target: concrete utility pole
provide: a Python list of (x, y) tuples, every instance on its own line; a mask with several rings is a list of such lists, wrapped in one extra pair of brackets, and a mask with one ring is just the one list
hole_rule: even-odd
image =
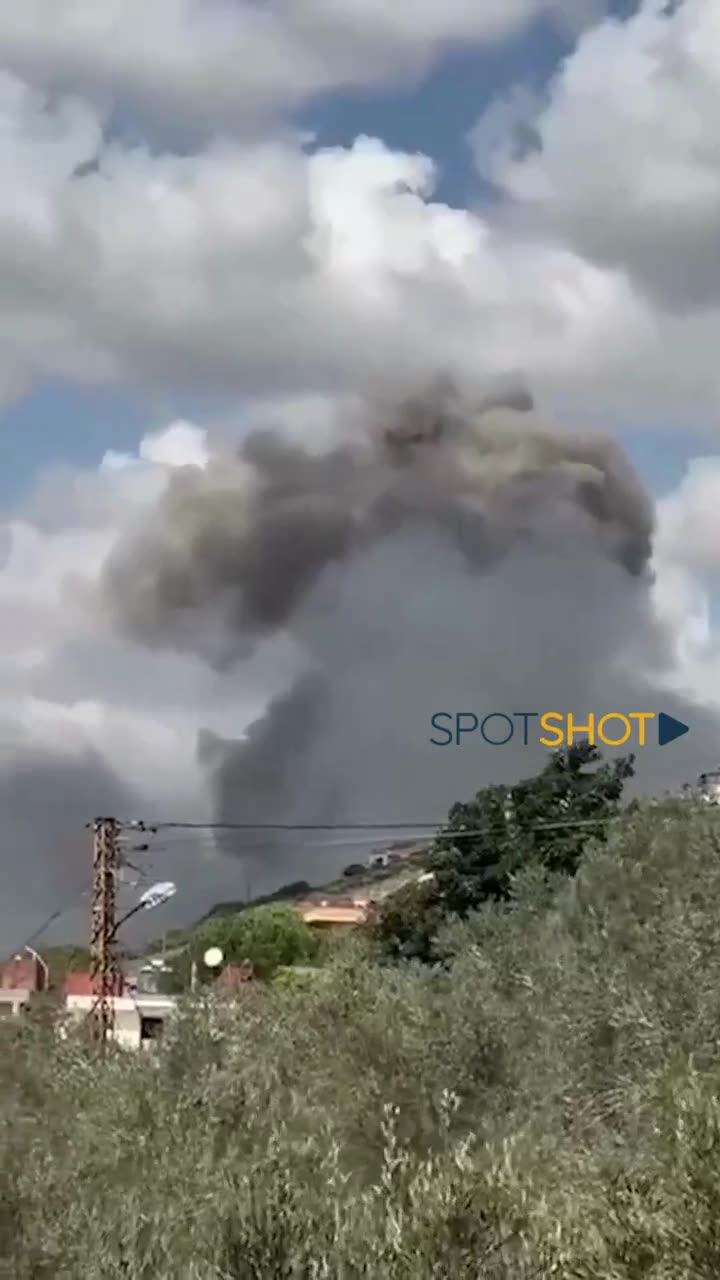
[(93, 862), (91, 940), (91, 975), (94, 995), (93, 1020), (95, 1033), (103, 1048), (112, 1036), (114, 1029), (114, 997), (118, 990), (118, 967), (114, 951), (116, 928), (115, 911), (116, 871), (119, 859), (119, 825), (114, 818), (98, 818), (93, 823)]

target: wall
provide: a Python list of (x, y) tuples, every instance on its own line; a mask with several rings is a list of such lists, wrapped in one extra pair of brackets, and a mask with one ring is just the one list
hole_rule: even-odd
[(28, 988), (9, 988), (0, 988), (0, 1005), (4, 1014), (6, 1010), (13, 1015), (18, 1015), (29, 1002), (32, 994)]
[(20, 955), (0, 965), (0, 991), (18, 990), (22, 989), (32, 992), (38, 992), (42, 990), (44, 985), (42, 968), (34, 958)]
[[(175, 1012), (176, 1004), (172, 997), (147, 995), (143, 994), (134, 999), (127, 997), (114, 997), (115, 1023), (115, 1041), (124, 1048), (135, 1049), (141, 1048), (141, 1020), (143, 1016), (169, 1018)], [(89, 1014), (95, 1002), (92, 995), (70, 995), (66, 995), (66, 1009), (71, 1015), (80, 1018)]]

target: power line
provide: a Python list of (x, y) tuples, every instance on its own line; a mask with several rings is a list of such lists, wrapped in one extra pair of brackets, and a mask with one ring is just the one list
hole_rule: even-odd
[[(85, 904), (91, 894), (90, 890), (86, 889), (58, 906), (46, 917), (41, 925), (19, 945), (13, 948), (7, 955), (20, 953), (32, 945), (45, 934), (52, 924), (63, 916)], [(143, 874), (136, 883), (140, 884), (144, 883), (150, 878)], [(59, 945), (77, 945), (73, 944), (56, 944)], [(170, 845), (166, 851), (171, 851)]]
[(65, 905), (56, 908), (46, 919), (42, 925), (31, 934), (21, 947), (16, 948), (17, 951), (22, 951), (39, 939), (55, 921), (74, 907), (79, 906), (82, 899), (89, 895), (85, 890), (82, 895)]
[[(496, 834), (500, 830), (506, 831), (512, 822), (498, 817), (497, 824), (478, 827), (454, 828), (432, 823), (277, 824), (203, 823), (174, 822), (146, 823), (138, 820), (118, 822), (118, 829), (141, 831), (153, 835), (162, 831), (176, 831), (197, 832), (199, 836), (216, 832), (249, 832), (260, 831), (293, 833), (298, 832), (373, 832), (381, 834), (391, 830), (423, 830), (434, 833), (436, 838), (457, 840), (475, 836)], [(539, 831), (599, 827), (623, 820), (625, 814), (616, 814), (611, 817), (529, 824), (522, 824), (520, 830), (524, 833)], [(55, 909), (31, 935), (23, 945), (30, 945), (45, 933), (50, 925), (88, 896), (87, 890)], [(153, 853), (173, 853), (175, 841), (170, 844), (157, 845), (153, 843), (150, 847)], [(229, 859), (236, 855), (225, 853)], [(185, 847), (195, 842), (188, 840)]]
[[(142, 828), (151, 831), (330, 831), (420, 831), (437, 831), (458, 832), (464, 829), (469, 832), (470, 828), (446, 827), (437, 822), (154, 822), (142, 824)], [(615, 818), (587, 818), (571, 819), (560, 822), (537, 823), (525, 830), (558, 827), (587, 827), (615, 820)], [(122, 826), (137, 826), (137, 823), (127, 823)], [(471, 828), (474, 832), (486, 828)]]
[[(342, 823), (267, 823), (191, 822), (128, 823), (121, 826), (139, 828), (153, 833), (162, 831), (177, 830), (205, 832), (223, 831), (252, 832), (262, 831), (271, 832), (364, 832), (417, 831), (435, 832), (439, 835), (452, 834), (478, 834), (484, 831), (491, 832), (505, 826), (505, 821), (499, 818), (495, 825), (478, 828), (452, 828), (436, 822)], [(521, 824), (525, 831), (602, 825), (619, 819), (624, 815), (613, 815), (613, 817), (577, 820), (565, 820), (551, 823)]]

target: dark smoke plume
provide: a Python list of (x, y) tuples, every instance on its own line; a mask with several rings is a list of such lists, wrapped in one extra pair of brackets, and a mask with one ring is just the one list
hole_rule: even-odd
[[(480, 746), (441, 750), (429, 744), (431, 715), (436, 711), (655, 710), (655, 686), (671, 663), (669, 640), (656, 621), (650, 600), (653, 506), (620, 448), (609, 438), (544, 431), (528, 417), (530, 398), (518, 388), (472, 407), (448, 381), (440, 380), (423, 396), (369, 413), (366, 433), (318, 455), (270, 431), (248, 437), (239, 453), (175, 475), (153, 518), (108, 564), (102, 589), (120, 627), (143, 644), (193, 650), (243, 680), (243, 659), (278, 633), (289, 635), (298, 652), (298, 680), (239, 741), (225, 742), (202, 735), (201, 758), (214, 782), (218, 819), (253, 822), (432, 821), (442, 819), (450, 803), (488, 780), (508, 780), (531, 771), (539, 761), (530, 748)], [(666, 785), (707, 760), (708, 733), (696, 733), (680, 764), (646, 751), (646, 785)], [(270, 876), (288, 878), (285, 848), (265, 852)], [(664, 699), (665, 710), (682, 710), (682, 702)], [(292, 874), (307, 870), (306, 855)]]
[[(251, 643), (288, 625), (328, 566), (350, 561), (409, 526), (430, 527), (441, 541), (458, 546), (470, 566), (485, 569), (519, 542), (536, 540), (562, 551), (568, 524), (583, 545), (599, 548), (637, 575), (647, 566), (651, 550), (652, 506), (620, 450), (610, 440), (560, 436), (521, 424), (491, 403), (471, 417), (454, 389), (442, 383), (430, 393), (404, 403), (360, 441), (344, 443), (319, 457), (269, 431), (248, 437), (237, 459), (219, 459), (204, 470), (188, 468), (175, 476), (152, 524), (110, 560), (104, 581), (109, 600), (123, 627), (142, 643), (202, 647), (203, 622), (213, 616), (244, 657)], [(512, 407), (526, 408), (530, 400), (518, 391), (507, 397)]]

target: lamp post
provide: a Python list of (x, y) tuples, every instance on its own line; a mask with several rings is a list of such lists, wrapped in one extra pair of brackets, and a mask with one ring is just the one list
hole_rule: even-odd
[[(26, 943), (23, 948), (24, 952), (30, 955), (41, 968), (43, 972), (43, 990), (47, 990), (49, 985), (49, 969), (47, 964), (40, 954)], [(22, 960), (22, 956), (19, 952), (14, 958), (18, 962)]]
[(29, 945), (26, 945), (24, 949), (36, 962), (42, 968), (44, 979), (43, 991), (47, 991), (49, 986), (49, 969), (47, 964), (41, 955)]
[(117, 921), (110, 936), (114, 939), (120, 927), (136, 914), (142, 911), (152, 910), (164, 904), (177, 893), (177, 886), (172, 882), (160, 882), (153, 885), (142, 894), (138, 902)]
[[(166, 903), (176, 892), (176, 885), (172, 882), (158, 882), (144, 892), (137, 903), (120, 918), (113, 926), (104, 939), (105, 951), (109, 950), (113, 943), (121, 926), (134, 915), (142, 911), (152, 910)], [(101, 1017), (99, 1022), (101, 1045), (104, 1050), (108, 1037), (113, 1034), (114, 1020), (114, 999), (115, 993), (113, 991), (108, 1002), (110, 1011), (109, 1017)], [(97, 1003), (92, 1012), (97, 1013)]]

